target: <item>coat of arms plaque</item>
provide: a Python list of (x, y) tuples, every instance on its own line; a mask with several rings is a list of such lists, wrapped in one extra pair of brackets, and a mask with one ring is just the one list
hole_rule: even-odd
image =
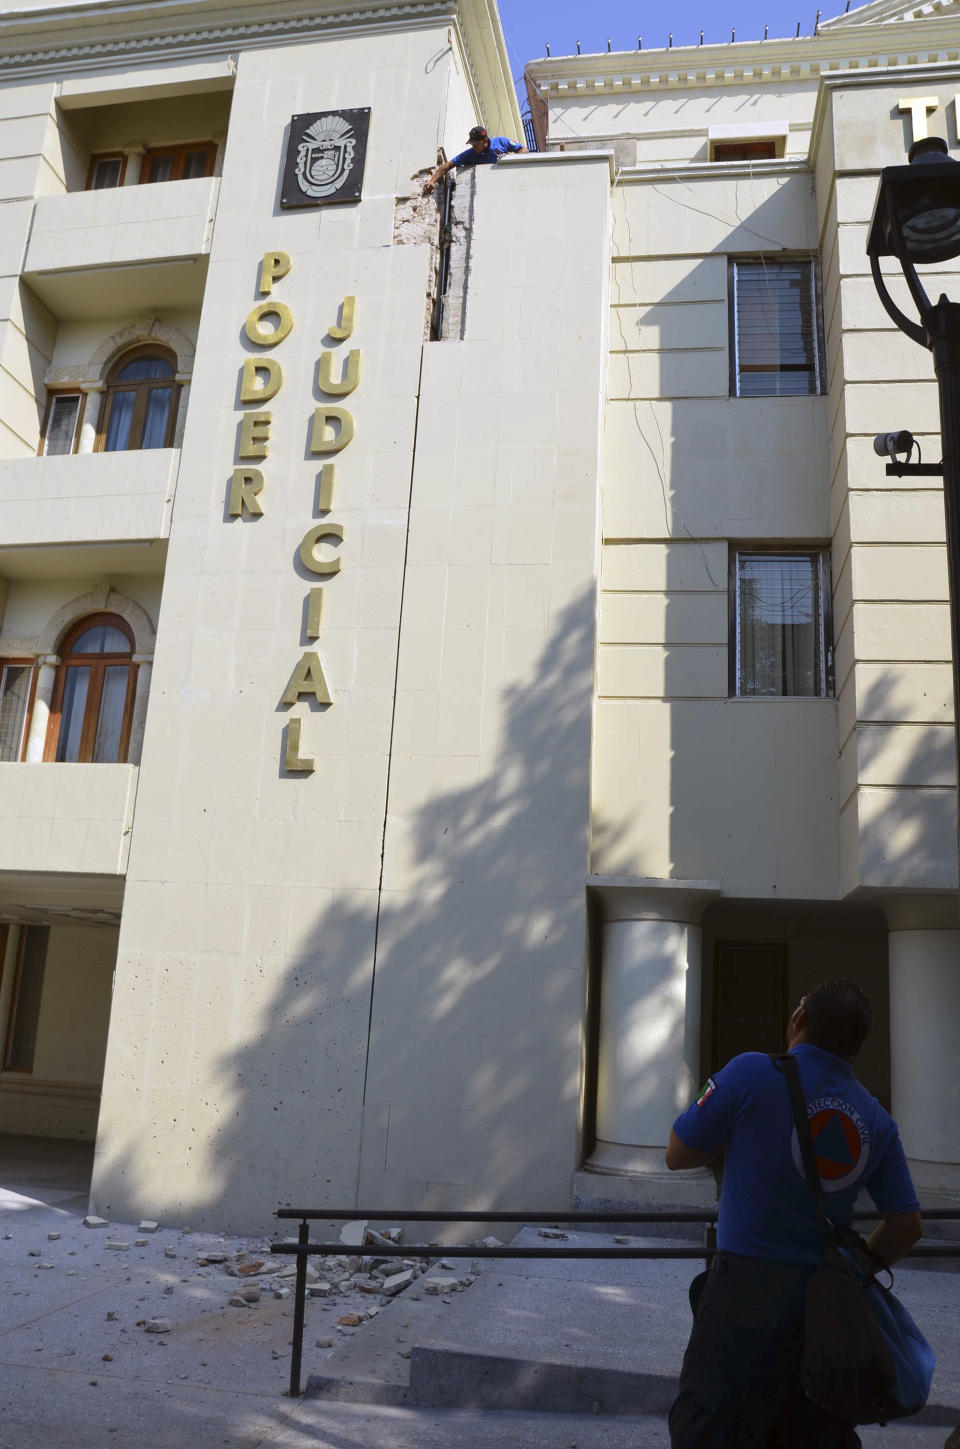
[(361, 198), (370, 111), (370, 107), (294, 115), (291, 119), (290, 133), (284, 165), (281, 201), (283, 207), (317, 206), (357, 201)]

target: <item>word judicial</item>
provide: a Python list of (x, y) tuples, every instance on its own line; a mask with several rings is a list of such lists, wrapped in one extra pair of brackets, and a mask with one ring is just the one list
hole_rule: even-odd
[[(262, 518), (265, 475), (257, 463), (268, 458), (274, 414), (261, 408), (278, 394), (283, 384), (282, 366), (275, 356), (262, 355), (246, 358), (241, 371), (239, 402), (257, 406), (241, 416), (237, 452), (238, 465), (234, 468), (229, 486), (227, 512), (232, 518)], [(264, 254), (259, 271), (258, 295), (269, 298), (252, 307), (243, 327), (247, 339), (265, 353), (281, 344), (294, 328), (294, 318), (288, 306), (273, 296), (273, 287), (291, 272), (291, 256), (279, 251)], [(310, 575), (328, 580), (340, 572), (342, 559), (328, 548), (344, 541), (344, 526), (326, 518), (308, 527), (298, 548), (299, 562)], [(354, 417), (341, 403), (325, 403), (313, 409), (308, 452), (315, 457), (341, 453), (354, 437)], [(318, 651), (306, 649), (294, 669), (281, 696), (281, 704), (292, 707), (304, 697), (319, 706), (333, 704)], [(361, 351), (351, 348), (344, 363), (333, 350), (322, 350), (317, 365), (317, 390), (330, 398), (352, 394), (360, 381)], [(292, 716), (287, 725), (284, 764), (288, 771), (313, 772), (317, 761), (300, 754), (302, 720)], [(324, 461), (316, 480), (314, 514), (327, 515), (333, 507), (337, 465)], [(356, 314), (356, 298), (348, 295), (339, 309), (339, 319), (327, 328), (328, 337), (339, 343), (352, 336)], [(314, 641), (320, 637), (324, 587), (312, 586), (306, 601), (306, 637)]]

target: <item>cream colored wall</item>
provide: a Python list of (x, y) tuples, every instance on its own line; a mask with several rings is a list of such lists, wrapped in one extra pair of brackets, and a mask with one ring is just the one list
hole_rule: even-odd
[(109, 1019), (111, 987), (118, 933), (114, 928), (83, 925), (55, 925), (50, 932), (33, 1074), (35, 1078), (99, 1086), (102, 1076)]
[[(0, 1073), (0, 1105), (6, 1132), (89, 1140), (95, 1137), (100, 1086), (109, 1020), (112, 975), (115, 957), (117, 932), (113, 928), (70, 924), (55, 924), (50, 931), (33, 1068), (32, 1073)], [(0, 992), (0, 1021), (7, 1022), (19, 929), (11, 926), (4, 991)]]
[(444, 110), (440, 120), (437, 145), (443, 149), (448, 159), (466, 148), (469, 130), (476, 124), (487, 124), (478, 113), (472, 94), (465, 82), (467, 66), (465, 56), (455, 37), (451, 35), (447, 53), (443, 59), (443, 66), (449, 70), (449, 80)]
[(42, 411), (42, 378), (52, 352), (56, 326), (47, 310), (24, 290), (18, 280), (31, 223), (34, 197), (56, 189), (60, 185), (47, 160), (54, 91), (52, 82), (18, 87), (0, 86), (0, 202), (3, 206), (3, 225), (0, 229), (0, 457), (30, 456), (37, 448)]
[(427, 344), (424, 357), (403, 606), (359, 1192), (363, 1201), (534, 1208), (566, 1201), (577, 1156), (585, 937), (584, 879), (588, 866), (589, 767), (594, 661), (602, 386), (606, 360), (609, 168), (605, 158), (522, 158), (479, 172), (473, 217), (465, 341)]
[(799, 159), (807, 154), (817, 89), (816, 79), (791, 84), (787, 81), (762, 87), (697, 85), (662, 91), (636, 89), (612, 95), (587, 88), (585, 94), (558, 101), (551, 97), (549, 132), (551, 149), (576, 140), (601, 142), (624, 136), (636, 140), (636, 165), (669, 165), (709, 160), (709, 127), (717, 124), (748, 127), (747, 135), (755, 139), (757, 127), (768, 126), (770, 136), (786, 133), (785, 156)]
[[(719, 879), (728, 894), (830, 897), (836, 893), (836, 705), (830, 700), (728, 699), (728, 568), (731, 542), (824, 542), (830, 537), (828, 431), (827, 398), (731, 399), (727, 260), (730, 256), (806, 252), (816, 248), (816, 217), (809, 175), (786, 173), (777, 176), (697, 179), (694, 205), (687, 182), (623, 180), (617, 190), (603, 502), (604, 547), (593, 781), (593, 871), (599, 874), (677, 879)], [(712, 118), (725, 123), (733, 112), (717, 107)]]
[[(158, 619), (163, 581), (161, 574), (110, 574), (98, 573), (61, 578), (14, 579), (10, 584), (0, 637), (0, 651), (11, 654), (36, 652), (39, 641), (55, 614), (74, 600), (83, 598), (97, 585), (109, 584), (119, 593), (139, 604), (147, 613), (155, 628)], [(3, 566), (0, 553), (0, 573)]]
[(92, 359), (110, 339), (118, 336), (130, 328), (142, 328), (146, 331), (155, 318), (168, 326), (179, 330), (196, 346), (200, 319), (195, 311), (164, 309), (158, 313), (135, 312), (102, 320), (64, 321), (59, 325), (53, 355), (53, 363), (57, 368), (72, 367), (89, 367)]
[[(846, 893), (860, 886), (950, 888), (957, 884), (955, 770), (950, 638), (942, 492), (938, 479), (889, 479), (871, 447), (874, 433), (906, 426), (918, 436), (926, 459), (940, 456), (937, 393), (929, 354), (892, 327), (875, 292), (864, 247), (876, 192), (876, 176), (849, 173), (903, 161), (904, 119), (896, 109), (898, 97), (913, 88), (901, 84), (834, 91), (828, 110), (823, 146), (838, 168), (830, 190), (820, 197), (824, 231), (825, 305), (831, 373), (832, 526), (837, 688), (840, 726), (842, 888)], [(942, 266), (933, 285), (949, 290), (958, 279)], [(890, 286), (902, 308), (912, 313), (902, 280)], [(944, 85), (935, 83), (925, 89), (946, 99)], [(931, 131), (942, 126), (942, 111), (931, 116)]]
[(217, 179), (200, 177), (172, 183), (79, 191), (41, 198), (37, 203), (23, 270), (31, 275), (85, 267), (114, 267), (175, 258), (201, 257), (208, 251), (219, 186)]
[[(268, 1229), (278, 1196), (353, 1200), (356, 1184), (407, 520), (429, 261), (427, 245), (392, 245), (396, 196), (434, 155), (450, 72), (429, 62), (448, 44), (446, 26), (403, 33), (369, 34), (240, 55), (173, 519), (122, 926), (94, 1188), (96, 1204), (112, 1216), (151, 1209), (221, 1226)], [(269, 405), (273, 419), (259, 518), (231, 518), (225, 508), (241, 413), (236, 394), (241, 363), (263, 352), (241, 339), (244, 320), (256, 303), (260, 258), (277, 249), (290, 253), (292, 268), (272, 294), (292, 309), (294, 331), (271, 353), (283, 367), (284, 386)], [(276, 214), (277, 179), (291, 113), (336, 106), (372, 106), (362, 204)], [(343, 401), (356, 421), (355, 438), (337, 458), (332, 518), (344, 527), (344, 544), (319, 550), (342, 560), (341, 572), (325, 583), (298, 562), (301, 539), (314, 521), (319, 461), (305, 452), (321, 350), (334, 349), (338, 362), (354, 347), (362, 352), (361, 382)], [(334, 702), (330, 707), (281, 706), (280, 697), (304, 650), (317, 647)], [(289, 772), (282, 762), (290, 717), (302, 722), (301, 754), (316, 758), (315, 773)], [(357, 320), (351, 340), (337, 345), (327, 333), (346, 295), (357, 297)], [(320, 638), (305, 636), (305, 601), (312, 585), (325, 591)], [(180, 1172), (184, 1117), (192, 1126), (192, 1171)], [(139, 1148), (148, 1129), (153, 1146), (148, 1159)]]

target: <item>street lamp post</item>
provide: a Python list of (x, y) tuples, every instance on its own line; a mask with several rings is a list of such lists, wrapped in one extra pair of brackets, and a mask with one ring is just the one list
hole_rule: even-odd
[[(960, 785), (960, 304), (942, 295), (932, 304), (917, 272), (917, 265), (937, 263), (960, 256), (960, 163), (949, 158), (945, 140), (930, 136), (911, 145), (908, 164), (883, 169), (867, 244), (874, 282), (885, 311), (908, 337), (931, 350), (938, 387), (943, 461), (939, 465), (888, 464), (888, 472), (901, 476), (917, 472), (942, 472), (945, 513), (953, 668), (955, 732), (958, 789)], [(891, 298), (879, 265), (882, 256), (896, 256), (920, 318), (919, 323), (905, 315)]]

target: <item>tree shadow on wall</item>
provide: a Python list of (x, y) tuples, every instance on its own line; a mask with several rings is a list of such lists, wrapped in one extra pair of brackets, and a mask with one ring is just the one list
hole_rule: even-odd
[(290, 888), (286, 972), (278, 985), (268, 965), (247, 962), (243, 988), (247, 1005), (259, 1001), (259, 1031), (224, 1053), (219, 1063), (221, 1128), (208, 1156), (217, 1190), (202, 1213), (223, 1223), (256, 1221), (266, 1231), (277, 1203), (398, 1208), (562, 1208), (569, 1200), (570, 1177), (577, 1161), (582, 1073), (590, 750), (595, 635), (594, 596), (590, 588), (560, 612), (551, 630), (531, 631), (528, 677), (483, 706), (497, 709), (498, 728), (482, 721), (485, 756), (393, 753), (382, 893), (355, 889)]

